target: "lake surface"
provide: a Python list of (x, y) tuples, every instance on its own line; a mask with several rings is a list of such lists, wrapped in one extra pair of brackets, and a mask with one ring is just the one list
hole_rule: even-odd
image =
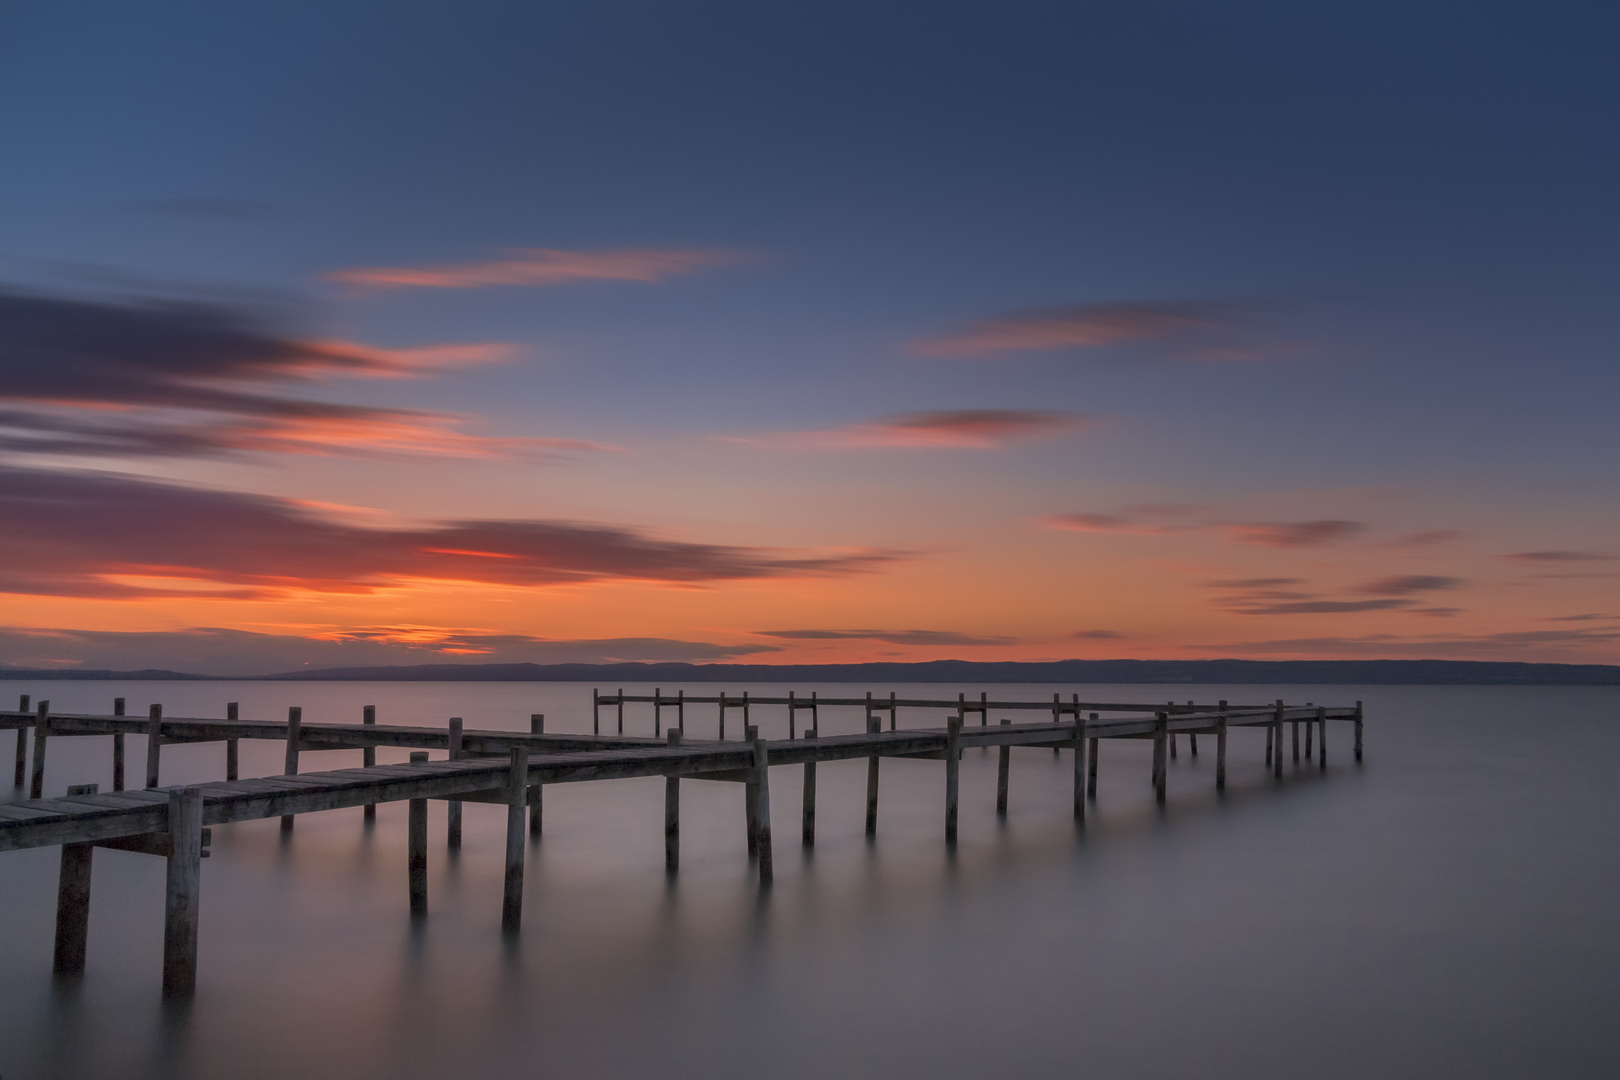
[[(1347, 725), (1330, 725), (1329, 769), (1290, 764), (1280, 785), (1263, 770), (1263, 734), (1234, 731), (1226, 794), (1213, 791), (1213, 739), (1171, 764), (1167, 807), (1153, 804), (1147, 742), (1103, 743), (1097, 799), (1082, 830), (1071, 820), (1069, 752), (1014, 749), (1009, 817), (995, 817), (995, 754), (970, 750), (962, 765), (961, 841), (953, 857), (943, 843), (943, 771), (937, 761), (884, 761), (877, 841), (863, 837), (865, 762), (821, 765), (814, 854), (798, 845), (799, 768), (772, 770), (776, 884), (762, 896), (746, 860), (740, 784), (683, 783), (681, 873), (668, 881), (662, 863), (662, 783), (658, 778), (548, 787), (543, 841), (529, 850), (522, 939), (508, 947), (499, 935), (504, 809), (468, 804), (460, 857), (444, 851), (444, 803), (430, 804), (430, 916), (414, 929), (407, 913), (404, 804), (383, 805), (369, 831), (358, 809), (303, 816), (285, 844), (274, 820), (213, 827), (212, 857), (203, 864), (199, 993), (191, 1007), (164, 1008), (159, 997), (164, 861), (127, 852), (96, 852), (87, 974), (76, 987), (53, 987), (50, 970), (58, 848), (0, 854), (0, 1078), (739, 1077), (1616, 1077), (1620, 1064), (1620, 688), (928, 685), (897, 688), (903, 696), (1049, 700), (1053, 690), (1097, 700), (1366, 701), (1366, 761), (1353, 763)], [(108, 711), (116, 694), (137, 714), (159, 701), (170, 716), (222, 715), (226, 700), (242, 702), (242, 716), (358, 722), (362, 704), (377, 704), (380, 723), (439, 723), (460, 714), (470, 727), (527, 729), (530, 712), (547, 713), (547, 731), (590, 731), (590, 687), (582, 684), (3, 682), (0, 692), (48, 697), (62, 711)], [(46, 795), (84, 781), (110, 786), (110, 738), (52, 739)], [(222, 745), (165, 747), (163, 784), (222, 779)], [(280, 772), (280, 744), (242, 743), (243, 776)], [(303, 754), (305, 771), (357, 765), (351, 751)], [(823, 710), (823, 733), (859, 730), (859, 712)], [(765, 737), (786, 737), (785, 709), (756, 708)], [(690, 708), (688, 735), (712, 738), (714, 706)], [(651, 732), (650, 706), (626, 707), (627, 732)], [(901, 712), (901, 726), (939, 726), (943, 716)], [(788, 685), (726, 686), (727, 693), (784, 694)], [(141, 774), (144, 740), (129, 738), (130, 776)], [(794, 685), (831, 696), (879, 688)]]

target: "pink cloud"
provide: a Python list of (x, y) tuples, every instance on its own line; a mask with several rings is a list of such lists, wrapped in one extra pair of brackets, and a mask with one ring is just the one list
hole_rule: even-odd
[(1614, 561), (1620, 556), (1598, 552), (1564, 550), (1544, 550), (1509, 554), (1502, 557), (1515, 561), (1536, 564), (1554, 564), (1572, 562)]
[(1234, 524), (1225, 527), (1229, 538), (1236, 542), (1274, 547), (1300, 547), (1315, 546), (1344, 539), (1363, 531), (1365, 526), (1357, 522), (1334, 519), (1322, 519), (1300, 522), (1258, 522)]
[(811, 449), (964, 448), (997, 450), (1014, 441), (1045, 437), (1094, 425), (1098, 421), (1082, 415), (1052, 411), (971, 409), (900, 414), (879, 420), (820, 431), (787, 432), (761, 438), (737, 440), (757, 445), (772, 445)]
[(1131, 341), (1164, 339), (1195, 332), (1217, 330), (1226, 324), (1211, 305), (1166, 303), (1123, 303), (1063, 306), (1015, 312), (971, 322), (951, 334), (911, 342), (910, 352), (925, 357), (968, 357), (1015, 351), (1045, 351), (1074, 348), (1106, 346)]
[(424, 267), (371, 267), (334, 271), (324, 275), (325, 279), (373, 290), (412, 288), (442, 288), (461, 289), (494, 286), (550, 286), (583, 281), (626, 281), (652, 283), (708, 267), (739, 262), (748, 257), (736, 251), (665, 249), (627, 249), (590, 252), (536, 248), (515, 250), (506, 258), (482, 262)]

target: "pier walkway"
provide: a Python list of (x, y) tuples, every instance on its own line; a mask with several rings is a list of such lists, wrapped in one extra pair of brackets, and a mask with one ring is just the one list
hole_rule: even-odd
[[(371, 818), (376, 803), (408, 801), (408, 886), (413, 917), (426, 915), (426, 800), (450, 800), (449, 845), (459, 848), (462, 802), (488, 802), (508, 806), (503, 931), (516, 934), (521, 924), (525, 834), (540, 835), (545, 785), (651, 776), (665, 777), (665, 868), (673, 874), (679, 863), (679, 786), (681, 779), (740, 782), (745, 786), (746, 841), (763, 886), (773, 878), (769, 768), (803, 767), (802, 843), (814, 845), (817, 764), (855, 759), (868, 760), (866, 832), (876, 832), (879, 762), (884, 757), (938, 760), (944, 764), (944, 836), (949, 845), (957, 840), (959, 762), (964, 749), (999, 747), (997, 810), (1006, 813), (1009, 751), (1013, 746), (1070, 749), (1074, 760), (1073, 816), (1083, 820), (1088, 798), (1094, 798), (1101, 739), (1151, 739), (1154, 747), (1151, 782), (1163, 803), (1167, 768), (1182, 734), (1196, 755), (1198, 735), (1215, 737), (1217, 787), (1224, 787), (1229, 729), (1263, 729), (1267, 764), (1282, 778), (1284, 729), (1291, 728), (1296, 762), (1304, 726), (1306, 756), (1326, 768), (1328, 721), (1352, 724), (1354, 759), (1362, 759), (1362, 708), (1200, 705), (1063, 702), (854, 698), (665, 697), (660, 691), (651, 696), (593, 695), (596, 728), (602, 704), (615, 706), (621, 731), (625, 702), (654, 704), (654, 737), (546, 734), (541, 715), (531, 717), (531, 731), (466, 730), (458, 717), (445, 728), (378, 725), (369, 706), (362, 724), (303, 724), (297, 707), (284, 722), (239, 719), (233, 705), (225, 719), (164, 718), (156, 705), (146, 718), (124, 716), (121, 698), (110, 715), (52, 713), (48, 704), (0, 713), (0, 728), (18, 731), (15, 784), (23, 787), (30, 730), (34, 749), (29, 799), (0, 803), (0, 851), (61, 845), (55, 964), (61, 977), (82, 973), (85, 961), (92, 852), (98, 846), (162, 855), (167, 861), (163, 989), (167, 997), (188, 998), (195, 989), (201, 859), (207, 856), (209, 826), (278, 816), (289, 831), (297, 814), (361, 806)], [(93, 784), (71, 786), (63, 797), (43, 798), (44, 763), (50, 738), (93, 736), (114, 736), (114, 791), (103, 793)], [(685, 739), (684, 704), (719, 705), (719, 734), (728, 708), (787, 705), (790, 738), (768, 741), (745, 719), (743, 741)], [(158, 788), (162, 745), (185, 742), (226, 742), (226, 780), (182, 787)], [(250, 779), (238, 778), (236, 744), (242, 738), (281, 741), (287, 746), (284, 774)], [(123, 791), (123, 737), (131, 733), (147, 736), (147, 787)], [(820, 736), (816, 709), (826, 705), (865, 707), (864, 732)], [(360, 749), (362, 767), (300, 774), (301, 751)], [(949, 711), (944, 728), (898, 728), (898, 708)], [(992, 711), (1050, 711), (1050, 721), (989, 724)], [(377, 746), (412, 748), (409, 764), (375, 765)], [(660, 731), (663, 708), (678, 707), (678, 723)], [(795, 712), (809, 708), (812, 723), (797, 733)], [(447, 753), (444, 760), (427, 760), (432, 749)]]

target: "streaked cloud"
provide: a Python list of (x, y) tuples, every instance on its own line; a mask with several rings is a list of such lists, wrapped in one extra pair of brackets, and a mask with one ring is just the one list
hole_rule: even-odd
[(1022, 352), (1048, 352), (1137, 344), (1147, 344), (1183, 359), (1223, 362), (1253, 361), (1277, 357), (1298, 347), (1264, 339), (1249, 327), (1249, 313), (1240, 305), (1209, 302), (1126, 302), (1067, 305), (1018, 310), (971, 321), (946, 334), (910, 341), (907, 351), (916, 356), (935, 358), (979, 358)]
[(1336, 519), (1320, 519), (1296, 522), (1253, 522), (1224, 525), (1228, 538), (1236, 542), (1273, 547), (1306, 547), (1323, 545), (1345, 539), (1364, 531), (1366, 526), (1358, 522)]
[(334, 271), (324, 275), (325, 279), (374, 291), (414, 288), (464, 289), (497, 286), (551, 286), (588, 281), (616, 281), (658, 283), (670, 277), (746, 260), (748, 256), (742, 252), (698, 249), (629, 249), (586, 251), (530, 248), (513, 250), (501, 258), (479, 262), (418, 267), (367, 267)]
[(970, 635), (947, 631), (921, 630), (838, 630), (804, 629), (755, 631), (757, 635), (787, 640), (869, 640), (898, 645), (950, 646), (993, 646), (1017, 644), (1019, 639), (1011, 637)]
[(872, 570), (905, 557), (904, 553), (879, 550), (809, 552), (692, 542), (662, 538), (628, 527), (550, 520), (461, 520), (408, 528), (372, 529), (274, 497), (171, 485), (107, 474), (59, 472), (0, 467), (0, 517), (29, 525), (0, 531), (0, 591), (43, 596), (275, 598), (301, 592), (368, 594), (424, 582), (521, 587), (612, 581), (695, 584), (734, 580), (836, 575)]
[(450, 413), (346, 404), (287, 395), (282, 388), (352, 378), (427, 378), (453, 367), (499, 362), (512, 356), (511, 345), (485, 342), (393, 349), (289, 335), (240, 310), (214, 304), (44, 296), (0, 289), (0, 432), (0, 451), (19, 454), (114, 458), (212, 456), (236, 453), (415, 454), (479, 457), (545, 456), (610, 448), (581, 440), (545, 438), (494, 438), (469, 432), (473, 418)]
[(1616, 561), (1620, 556), (1599, 552), (1572, 550), (1541, 550), (1508, 554), (1504, 558), (1518, 562), (1533, 564), (1560, 564), (1576, 562), (1601, 562)]
[(1364, 523), (1339, 519), (1319, 519), (1291, 522), (1245, 521), (1225, 521), (1211, 512), (1211, 508), (1192, 504), (1148, 504), (1112, 512), (1085, 512), (1051, 515), (1039, 520), (1047, 527), (1067, 531), (1113, 533), (1160, 536), (1211, 530), (1220, 531), (1229, 541), (1271, 547), (1298, 548), (1319, 546), (1350, 538), (1366, 530)]
[(1459, 538), (1463, 535), (1460, 531), (1445, 529), (1436, 529), (1411, 532), (1396, 537), (1389, 542), (1391, 546), (1406, 547), (1426, 547), (1448, 542)]
[(1104, 629), (1074, 631), (1069, 637), (1082, 640), (1115, 640), (1122, 639), (1124, 635), (1116, 631)]
[(863, 449), (1001, 449), (1013, 442), (1049, 437), (1094, 426), (1099, 421), (1081, 414), (1040, 410), (992, 409), (964, 409), (904, 413), (832, 429), (782, 432), (750, 437), (728, 437), (724, 440), (771, 448), (811, 450)]
[(1405, 596), (1420, 592), (1456, 589), (1464, 583), (1459, 578), (1430, 575), (1398, 575), (1373, 580), (1355, 587), (1353, 591), (1372, 595), (1393, 596)]
[(1455, 588), (1462, 583), (1457, 579), (1422, 575), (1405, 575), (1368, 582), (1349, 591), (1372, 597), (1365, 599), (1341, 599), (1306, 587), (1303, 579), (1287, 577), (1210, 580), (1204, 584), (1217, 592), (1216, 605), (1229, 613), (1247, 615), (1289, 615), (1344, 614), (1401, 609), (1425, 615), (1455, 614), (1457, 609), (1413, 608), (1412, 595), (1426, 591)]
[(1198, 650), (1228, 654), (1307, 655), (1326, 657), (1500, 659), (1570, 659), (1570, 648), (1597, 647), (1605, 657), (1620, 638), (1620, 627), (1612, 630), (1510, 631), (1476, 635), (1401, 635), (1382, 633), (1363, 635), (1290, 638), (1192, 646)]
[(31, 668), (136, 670), (154, 668), (208, 675), (253, 677), (316, 668), (458, 663), (539, 663), (690, 662), (724, 660), (779, 651), (779, 647), (765, 644), (721, 644), (661, 638), (559, 639), (440, 627), (407, 625), (312, 630), (309, 634), (271, 634), (219, 628), (193, 628), (176, 631), (125, 632), (0, 628), (0, 668)]

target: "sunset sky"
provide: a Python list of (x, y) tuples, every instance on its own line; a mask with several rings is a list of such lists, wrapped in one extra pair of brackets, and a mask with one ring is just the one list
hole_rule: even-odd
[(354, 664), (499, 661), (726, 660), (762, 663), (960, 659), (1371, 657), (1620, 662), (1620, 67), (1620, 6), (1552, 3), (568, 3), (23, 3), (0, 13), (0, 664), (253, 673)]

